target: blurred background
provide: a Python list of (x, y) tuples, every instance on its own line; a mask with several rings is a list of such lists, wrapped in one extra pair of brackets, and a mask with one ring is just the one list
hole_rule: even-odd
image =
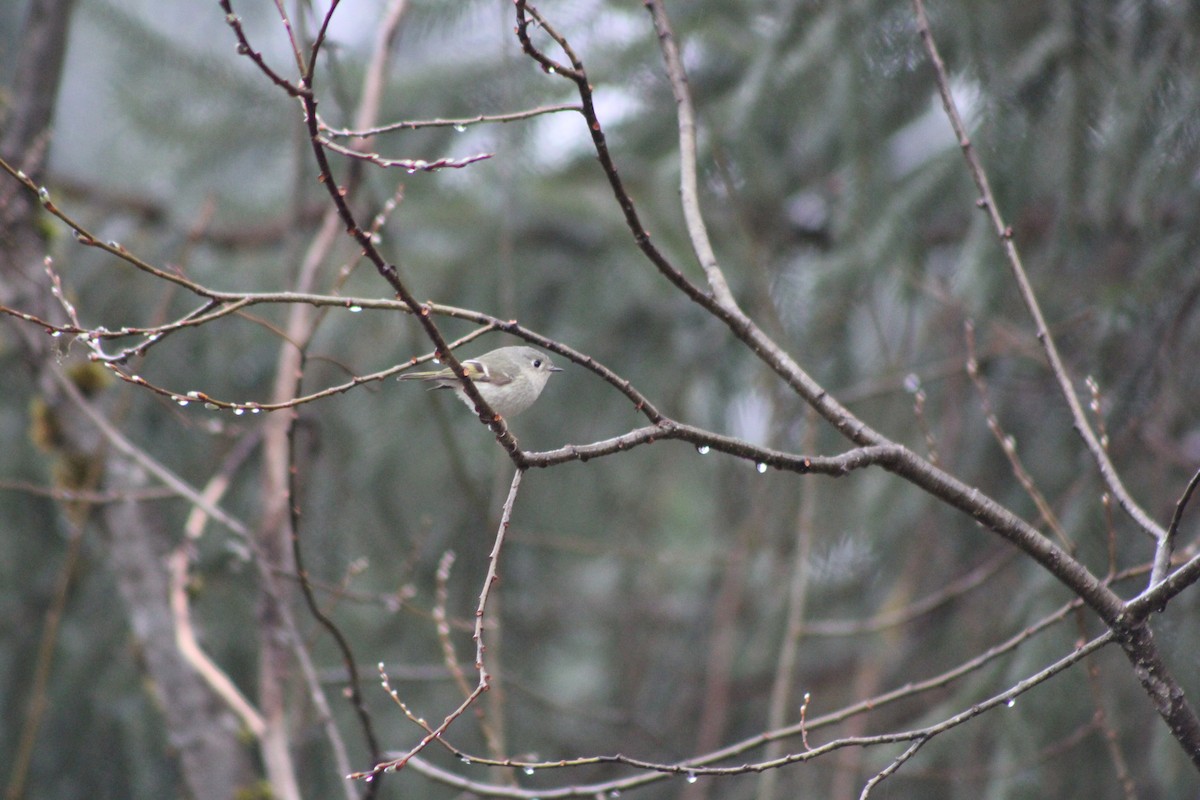
[[(508, 755), (539, 760), (616, 753), (671, 764), (784, 724), (820, 715), (950, 670), (1050, 615), (1072, 598), (1065, 588), (989, 532), (880, 469), (831, 478), (780, 473), (675, 441), (526, 474), (502, 558), (488, 656), (497, 684), (482, 704)], [(1149, 562), (1149, 540), (1102, 501), (1103, 488), (1069, 418), (941, 109), (910, 5), (896, 0), (840, 2), (668, 1), (699, 118), (701, 200), (715, 248), (739, 302), (817, 381), (876, 429), (913, 448), (1068, 544), (1100, 576)], [(1132, 494), (1164, 525), (1200, 459), (1197, 395), (1200, 87), (1200, 8), (1191, 2), (931, 2), (932, 24), (978, 150), (1079, 392), (1090, 375), (1098, 386), (1095, 419)], [(390, 158), (494, 157), (463, 169), (411, 174), (368, 166), (354, 203), (364, 221), (398, 195), (379, 242), (416, 297), (516, 320), (613, 368), (674, 419), (793, 453), (836, 454), (848, 447), (727, 331), (665, 282), (634, 246), (578, 115), (567, 111), (504, 124), (434, 127), (383, 134), (370, 147)], [(286, 291), (327, 208), (297, 104), (241, 57), (219, 6), (163, 0), (79, 0), (74, 6), (44, 181), (58, 204), (96, 235), (218, 291)], [(377, 686), (377, 662), (413, 712), (437, 721), (463, 698), (445, 666), (433, 619), (439, 560), (455, 552), (446, 595), (457, 654), (473, 686), (470, 627), (512, 466), (486, 429), (449, 395), (385, 380), (299, 408), (301, 539), (319, 600), (344, 633), (366, 678), (365, 701), (384, 749), (403, 752), (422, 734)], [(96, 486), (38, 434), (40, 387), (11, 317), (0, 330), (0, 754), (0, 772), (9, 788), (31, 701), (44, 703), (23, 797), (164, 798), (186, 794), (110, 557), (110, 531), (42, 490)], [(1195, 797), (1196, 774), (1113, 647), (1002, 708), (934, 740), (877, 790), (890, 797)], [(640, 4), (586, 0), (538, 7), (585, 62), (614, 159), (656, 244), (699, 283), (681, 217), (676, 110), (650, 18)], [(510, 2), (409, 2), (395, 45), (379, 122), (465, 118), (579, 101), (570, 82), (544, 72), (519, 51)], [(222, 506), (254, 527), (263, 508), (258, 416), (180, 406), (144, 390), (102, 381), (88, 391), (127, 437), (196, 487), (240, 457)], [(269, 398), (288, 308), (262, 306), (168, 338), (135, 365), (155, 385), (239, 402)], [(200, 643), (252, 701), (258, 678), (258, 576), (236, 538), (214, 524), (197, 543), (189, 588)], [(1066, 619), (954, 682), (809, 733), (811, 743), (933, 724), (1011, 686), (1104, 629), (1087, 613)], [(196, 298), (75, 241), (62, 223), (45, 217), (38, 232), (86, 326), (155, 325), (196, 307)], [(308, 352), (302, 388), (314, 391), (430, 352), (420, 329), (405, 313), (327, 311)], [(624, 796), (701, 798), (854, 797), (904, 746), (850, 749), (764, 776), (666, 780)], [(580, 366), (569, 366), (512, 428), (524, 449), (541, 450), (614, 436), (645, 422), (622, 395)], [(361, 0), (338, 9), (315, 86), (328, 124), (349, 126), (384, 3)], [(288, 727), (305, 797), (336, 796), (343, 782), (298, 675), (288, 700)], [(295, 611), (356, 770), (370, 766), (331, 640), (297, 602)], [(1195, 591), (1154, 619), (1161, 647), (1193, 701), (1200, 693)], [(392, 291), (344, 236), (321, 265), (317, 291), (388, 299)], [(471, 779), (537, 788), (616, 778), (632, 771), (608, 764), (531, 776), (489, 772), (431, 747), (428, 758)], [(987, 426), (980, 393), (965, 371), (969, 319), (988, 401), (1062, 530), (1050, 530)], [(296, 73), (284, 31), (270, 3), (235, 6), (255, 47), (286, 78)], [(30, 1), (0, 6), (0, 121), (11, 121), (11, 89)], [(379, 797), (466, 797), (409, 770), (382, 781)], [(162, 497), (151, 502), (167, 547), (181, 541), (189, 505)], [(799, 637), (784, 706), (778, 689), (790, 607)], [(62, 612), (44, 685), (35, 660), (53, 607)], [(471, 712), (448, 737), (468, 752), (488, 751)], [(297, 31), (312, 31), (322, 9), (288, 7)], [(463, 349), (467, 357), (516, 340), (493, 333)], [(63, 340), (55, 351), (69, 367), (85, 352)], [(1124, 597), (1142, 590), (1144, 574), (1115, 584)], [(450, 338), (472, 330), (464, 321), (438, 320)]]

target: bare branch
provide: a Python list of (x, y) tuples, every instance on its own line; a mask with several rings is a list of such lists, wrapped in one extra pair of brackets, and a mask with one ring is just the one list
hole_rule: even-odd
[(1165, 537), (1165, 531), (1137, 503), (1127, 491), (1108, 455), (1089, 424), (1027, 276), (1012, 236), (1012, 230), (1002, 218), (981, 161), (971, 142), (951, 91), (947, 69), (936, 46), (922, 0), (913, 0), (919, 31), (932, 65), (939, 94), (971, 175), (980, 193), (979, 206), (985, 211), (999, 239), (1022, 300), (1034, 323), (1036, 334), (1071, 415), (1074, 427), (1093, 457), (1105, 484), (1132, 520), (1157, 542)]
[[(267, 64), (260, 51), (256, 51), (251, 45), (241, 23), (241, 19), (233, 11), (229, 0), (218, 0), (220, 6), (226, 15), (226, 22), (234, 32), (237, 42), (237, 54), (248, 57), (268, 79), (294, 97), (303, 96), (308, 90), (302, 86), (297, 86), (284, 78)], [(289, 35), (290, 41), (295, 42), (295, 35)], [(338, 0), (334, 0), (332, 5), (336, 7)], [(292, 34), (289, 23), (288, 32)], [(297, 50), (296, 57), (300, 58)], [(285, 23), (288, 18), (284, 17)]]
[(467, 697), (435, 728), (430, 728), (418, 720), (428, 733), (407, 753), (385, 762), (378, 763), (370, 770), (348, 774), (347, 779), (371, 782), (383, 773), (399, 771), (414, 760), (432, 741), (440, 740), (453, 722), (477, 701), (480, 696), (490, 688), (492, 676), (488, 673), (485, 663), (486, 646), (483, 635), (488, 602), (493, 586), (498, 580), (498, 562), (511, 519), (513, 509), (524, 471), (516, 469), (504, 505), (493, 546), (488, 558), (488, 567), (481, 589), (475, 615), (474, 639), (476, 643), (475, 665), (479, 678), (476, 686)]
[[(834, 751), (849, 747), (865, 747), (902, 742), (926, 742), (994, 708), (1012, 705), (1017, 697), (1072, 666), (1113, 641), (1113, 633), (1107, 632), (1011, 687), (940, 722), (923, 728), (871, 736), (840, 738), (801, 752), (790, 753), (772, 760), (728, 766), (711, 766), (744, 751), (727, 748), (677, 764), (648, 762), (622, 755), (602, 756), (542, 763), (507, 762), (498, 765), (526, 769), (553, 769), (590, 764), (622, 764), (645, 772), (630, 777), (592, 784), (579, 784), (532, 790), (473, 781), (433, 766), (424, 760), (414, 759), (409, 763), (414, 769), (447, 785), (484, 796), (548, 800), (603, 795), (615, 791), (621, 792), (677, 776), (686, 777), (689, 781), (700, 776), (722, 776), (748, 774), (809, 761)], [(785, 733), (781, 732), (772, 732), (755, 738), (755, 747)]]
[(1037, 487), (1032, 476), (1028, 473), (1018, 453), (1015, 439), (1006, 434), (991, 404), (987, 384), (979, 370), (975, 347), (974, 325), (969, 320), (964, 327), (968, 354), (967, 373), (975, 387), (989, 430), (1009, 462), (1014, 476), (1036, 506), (1042, 520), (1068, 551), (1073, 545), (1044, 495)]
[(1200, 471), (1196, 471), (1192, 477), (1176, 505), (1173, 515), (1164, 537), (1160, 540), (1155, 553), (1154, 564), (1150, 579), (1150, 588), (1154, 587), (1164, 579), (1169, 569), (1175, 541), (1183, 514), (1195, 490), (1200, 483)]
[(184, 659), (236, 715), (249, 732), (257, 738), (262, 737), (266, 728), (264, 720), (252, 703), (244, 696), (229, 677), (204, 651), (197, 641), (191, 621), (190, 605), (187, 598), (189, 548), (186, 544), (175, 550), (169, 558), (168, 567), (170, 578), (170, 602), (175, 628), (176, 645)]
[(918, 738), (884, 769), (871, 778), (865, 785), (858, 800), (867, 800), (872, 789), (888, 777), (893, 774), (921, 748), (929, 740), (925, 738)]
[(697, 176), (696, 120), (686, 75), (662, 0), (647, 0), (646, 6), (653, 18), (676, 103), (679, 132), (681, 181), (681, 203), (688, 233), (695, 254), (706, 275), (710, 290), (717, 304), (732, 311), (739, 310), (714, 253), (700, 207)]
[(358, 130), (332, 127), (322, 121), (319, 129), (329, 138), (356, 137), (374, 137), (381, 134), (402, 130), (416, 130), (426, 128), (451, 127), (459, 131), (475, 125), (494, 123), (505, 123), (530, 119), (540, 116), (567, 111), (581, 112), (582, 108), (577, 104), (559, 104), (539, 107), (523, 111), (488, 115), (482, 114), (470, 117), (426, 120), (404, 121)]
[(111, 445), (136, 462), (177, 494), (203, 510), (211, 517), (245, 540), (250, 539), (250, 531), (246, 525), (207, 500), (195, 489), (130, 441), (95, 408), (87, 400), (78, 389), (59, 369), (54, 369), (53, 374), (59, 386), (70, 400), (85, 414)]
[(446, 168), (459, 169), (493, 157), (494, 153), (481, 153), (459, 159), (445, 158), (429, 161), (418, 159), (395, 159), (385, 158), (374, 152), (368, 152), (339, 145), (324, 137), (319, 137), (320, 144), (337, 153), (384, 168), (402, 168), (410, 174), (418, 172), (434, 172)]

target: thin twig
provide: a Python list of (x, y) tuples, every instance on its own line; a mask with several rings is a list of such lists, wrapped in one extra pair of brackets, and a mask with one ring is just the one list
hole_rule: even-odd
[(920, 749), (930, 739), (926, 738), (918, 738), (883, 770), (878, 773), (867, 782), (859, 796), (859, 800), (867, 800), (873, 788), (894, 773)]
[[(563, 35), (558, 32), (540, 13), (535, 7), (524, 0), (517, 0), (517, 22), (516, 33), (526, 53), (539, 63), (545, 72), (562, 76), (578, 83), (586, 80), (586, 74), (581, 61)], [(526, 14), (536, 22), (536, 26), (546, 32), (550, 37), (563, 51), (571, 63), (569, 67), (562, 63), (551, 58), (533, 44), (529, 36), (529, 21)]]
[[(293, 558), (299, 579), (299, 585), (310, 614), (327, 632), (334, 641), (346, 670), (348, 698), (356, 714), (370, 753), (376, 758), (381, 751), (370, 714), (366, 706), (355, 656), (348, 640), (339, 627), (321, 607), (309, 582), (302, 543), (298, 460), (296, 446), (297, 414), (289, 417), (286, 433), (288, 450), (288, 484), (290, 538)], [(309, 693), (318, 711), (333, 753), (336, 767), (342, 774), (351, 767), (344, 742), (335, 723), (322, 687), (314, 672), (308, 678)], [(354, 800), (355, 793), (344, 786), (348, 800)]]
[(581, 112), (581, 107), (577, 104), (559, 104), (540, 107), (523, 111), (489, 115), (480, 114), (472, 117), (408, 121), (402, 121), (381, 126), (359, 129), (332, 128), (321, 120), (320, 129), (327, 137), (338, 138), (348, 137), (367, 138), (394, 131), (444, 127), (451, 127), (460, 131), (475, 125), (491, 123), (505, 123), (529, 119), (543, 115), (567, 111)]
[(985, 211), (997, 235), (1021, 297), (1033, 321), (1036, 334), (1071, 415), (1073, 426), (1091, 454), (1105, 484), (1132, 520), (1157, 542), (1165, 537), (1165, 531), (1137, 503), (1128, 492), (1110, 459), (1088, 422), (1027, 275), (1013, 239), (1013, 232), (1001, 215), (981, 160), (970, 139), (952, 93), (947, 69), (936, 46), (922, 0), (913, 0), (920, 35), (930, 59), (941, 100), (971, 175), (980, 194), (979, 206)]
[(1176, 506), (1165, 536), (1161, 539), (1155, 553), (1154, 563), (1148, 587), (1153, 588), (1165, 578), (1170, 568), (1170, 563), (1176, 538), (1183, 514), (1195, 490), (1200, 483), (1200, 469), (1192, 477)]
[(447, 715), (435, 729), (421, 723), (427, 731), (426, 735), (408, 752), (396, 758), (378, 763), (369, 770), (348, 774), (348, 779), (370, 782), (383, 773), (399, 771), (408, 764), (434, 740), (442, 741), (442, 737), (448, 728), (490, 688), (492, 676), (488, 673), (485, 662), (486, 646), (484, 638), (485, 620), (488, 602), (493, 588), (499, 578), (498, 569), (499, 559), (511, 520), (513, 509), (524, 471), (516, 469), (504, 505), (493, 546), (488, 558), (488, 565), (475, 612), (475, 622), (473, 635), (476, 645), (475, 666), (478, 673), (478, 684), (457, 707)]
[[(772, 742), (799, 737), (806, 751), (814, 750), (807, 737), (812, 732), (843, 723), (847, 720), (945, 687), (1014, 651), (1024, 643), (1061, 622), (1081, 606), (1081, 601), (1075, 600), (980, 654), (938, 675), (873, 696), (810, 720), (807, 714), (811, 697), (807, 692), (801, 707), (800, 720), (785, 727), (767, 731), (731, 744), (719, 750), (693, 757), (686, 764), (709, 764), (742, 756)], [(459, 750), (443, 740), (453, 755), (462, 761), (488, 766), (541, 770), (583, 766), (598, 763), (627, 763), (633, 766), (641, 766), (648, 762), (627, 759), (622, 756), (594, 756), (544, 762), (507, 759), (496, 761)], [(665, 772), (683, 772), (685, 768), (678, 764), (656, 764), (652, 768)], [(765, 758), (766, 762), (775, 762), (774, 758)]]
[[(794, 552), (788, 578), (787, 610), (767, 708), (766, 727), (771, 730), (783, 727), (791, 717), (793, 688), (796, 682), (796, 670), (801, 642), (804, 636), (809, 582), (811, 574), (810, 554), (814, 535), (814, 522), (818, 497), (817, 483), (805, 480), (800, 487), (800, 505), (795, 519)], [(771, 771), (763, 774), (759, 782), (757, 794), (758, 800), (771, 800), (775, 795), (777, 772)], [(806, 414), (803, 444), (805, 449), (814, 449), (817, 430), (815, 413), (810, 407)], [(765, 754), (768, 759), (777, 757), (783, 753), (783, 741), (769, 743)], [(807, 706), (808, 693), (801, 707), (802, 720)]]
[(716, 302), (727, 309), (736, 309), (737, 305), (714, 253), (700, 207), (697, 174), (696, 121), (686, 74), (663, 3), (659, 0), (648, 0), (645, 4), (653, 19), (676, 104), (679, 134), (681, 185), (681, 203), (687, 229), (693, 250), (706, 275), (710, 290)]
[[(251, 46), (241, 23), (241, 19), (233, 11), (229, 0), (218, 0), (220, 6), (226, 15), (226, 22), (234, 32), (238, 43), (237, 48), (238, 54), (248, 57), (266, 77), (293, 97), (304, 95), (306, 91), (305, 87), (294, 85), (272, 69), (266, 62), (262, 54)], [(294, 36), (290, 36), (291, 40), (295, 41)], [(335, 0), (333, 7), (337, 5)], [(292, 33), (289, 26), (289, 34)]]
[(1014, 476), (1038, 509), (1041, 518), (1067, 550), (1073, 550), (1074, 544), (1070, 540), (1047, 499), (1037, 486), (1033, 478), (1026, 469), (1018, 453), (1015, 439), (1006, 434), (991, 403), (987, 382), (979, 371), (975, 345), (975, 331), (973, 322), (969, 320), (964, 325), (967, 353), (966, 371), (975, 388), (988, 428), (1007, 459)]
[[(448, 585), (451, 567), (456, 559), (453, 551), (447, 550), (439, 561), (435, 576), (435, 602), (431, 612), (438, 640), (441, 646), (444, 664), (451, 675), (457, 688), (464, 697), (468, 696), (471, 690), (453, 644), (447, 608), (448, 600)], [(474, 710), (475, 716), (489, 750), (495, 758), (501, 754), (497, 732), (489, 721), (482, 707), (476, 703)]]
[[(347, 392), (359, 386), (384, 380), (411, 368), (416, 365), (433, 359), (435, 355), (431, 354), (383, 370), (354, 377), (350, 380), (308, 394), (296, 395), (278, 402), (234, 401), (220, 399), (198, 390), (177, 391), (156, 385), (142, 376), (125, 371), (113, 363), (106, 363), (113, 375), (124, 381), (155, 393), (185, 407), (193, 403), (202, 404), (210, 410), (228, 410), (239, 416), (245, 413), (257, 414), (263, 412), (287, 410)], [(457, 348), (489, 332), (490, 327), (482, 327), (450, 343), (451, 348)]]
[[(620, 764), (642, 771), (638, 774), (601, 783), (568, 785), (555, 788), (527, 789), (469, 780), (415, 757), (409, 762), (415, 770), (446, 785), (484, 796), (542, 800), (607, 795), (679, 776), (685, 777), (743, 775), (809, 761), (845, 747), (863, 747), (902, 742), (928, 741), (994, 708), (1011, 705), (1017, 697), (1074, 665), (1114, 640), (1111, 630), (1099, 636), (1015, 685), (940, 722), (923, 728), (877, 735), (840, 738), (801, 752), (787, 754), (776, 759), (726, 766), (712, 766), (739, 753), (727, 748), (676, 764), (650, 762), (622, 755), (603, 756), (532, 764), (514, 761), (498, 765), (533, 769), (553, 769), (590, 764)], [(756, 746), (771, 740), (779, 731), (755, 737)]]
[(434, 172), (444, 168), (460, 169), (478, 162), (492, 158), (495, 153), (482, 153), (457, 159), (447, 157), (431, 161), (420, 159), (397, 159), (385, 158), (376, 152), (367, 152), (337, 144), (325, 137), (320, 137), (318, 142), (327, 148), (347, 157), (370, 163), (383, 168), (402, 168), (410, 174), (418, 172)]

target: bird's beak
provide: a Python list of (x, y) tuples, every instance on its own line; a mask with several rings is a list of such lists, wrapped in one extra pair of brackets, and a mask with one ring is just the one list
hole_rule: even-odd
[(552, 366), (548, 367), (548, 372), (560, 372), (564, 371), (564, 369), (556, 366)]

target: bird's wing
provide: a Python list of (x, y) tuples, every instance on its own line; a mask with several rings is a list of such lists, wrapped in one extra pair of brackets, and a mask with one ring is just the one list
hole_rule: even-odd
[(462, 362), (472, 380), (476, 382), (485, 383), (497, 386), (504, 385), (511, 383), (512, 377), (499, 373), (493, 373), (486, 365), (475, 359), (469, 359)]

